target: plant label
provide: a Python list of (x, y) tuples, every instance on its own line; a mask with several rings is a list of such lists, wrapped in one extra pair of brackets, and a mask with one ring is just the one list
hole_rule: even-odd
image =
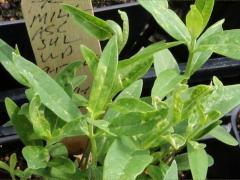
[[(65, 13), (61, 8), (61, 3), (66, 3), (82, 9), (90, 13), (93, 13), (92, 5), (90, 0), (22, 0), (22, 10), (27, 28), (31, 43), (34, 53), (37, 65), (49, 74), (53, 76), (58, 72), (65, 66), (71, 62), (83, 59), (80, 53), (80, 44), (84, 44), (99, 54), (101, 50), (99, 41), (91, 37), (82, 30), (69, 16), (69, 14)], [(86, 82), (77, 90), (79, 93), (87, 95), (89, 90), (92, 79), (88, 70), (87, 66), (84, 66), (80, 74), (87, 74), (88, 78)]]

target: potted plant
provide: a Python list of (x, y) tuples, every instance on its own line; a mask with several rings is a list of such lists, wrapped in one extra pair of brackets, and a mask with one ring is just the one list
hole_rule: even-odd
[[(73, 179), (178, 179), (178, 172), (190, 169), (194, 179), (206, 179), (208, 167), (213, 164), (213, 160), (205, 150), (205, 145), (199, 141), (207, 135), (211, 136), (230, 145), (238, 145), (237, 141), (220, 126), (222, 117), (239, 104), (240, 85), (234, 85), (224, 86), (218, 78), (214, 77), (211, 84), (188, 87), (188, 80), (207, 60), (213, 52), (236, 59), (240, 59), (240, 54), (237, 49), (240, 41), (239, 30), (230, 30), (224, 31), (222, 28), (223, 20), (219, 21), (204, 31), (210, 17), (214, 4), (214, 0), (197, 0), (186, 16), (186, 26), (174, 12), (168, 8), (168, 1), (151, 1), (139, 0), (140, 4), (151, 13), (160, 26), (177, 41), (167, 43), (163, 42), (154, 43), (127, 59), (118, 62), (119, 54), (125, 45), (128, 37), (129, 28), (127, 15), (123, 12), (119, 12), (123, 22), (123, 28), (113, 21), (105, 21), (87, 14), (80, 10), (68, 5), (62, 6), (79, 24), (87, 32), (100, 40), (109, 40), (99, 59), (92, 50), (85, 46), (81, 45), (81, 51), (94, 78), (90, 95), (87, 100), (74, 92), (74, 87), (79, 86), (85, 77), (75, 75), (75, 70), (81, 68), (82, 64), (78, 62), (68, 65), (54, 80), (32, 63), (26, 60), (16, 51), (1, 40), (0, 62), (15, 79), (27, 88), (26, 93), (29, 102), (19, 107), (9, 97), (5, 101), (7, 111), (11, 121), (25, 146), (22, 151), (23, 156), (27, 164), (27, 169), (16, 169), (16, 154), (11, 155), (9, 164), (1, 162), (0, 167), (11, 174), (12, 179), (18, 177), (26, 179), (33, 175), (46, 178)], [(89, 142), (84, 152), (73, 161), (68, 155), (68, 151), (62, 140), (67, 137), (72, 137), (81, 135), (88, 136)], [(187, 45), (189, 55), (185, 71), (181, 74), (177, 63), (168, 48), (182, 44)], [(150, 97), (141, 97), (142, 85), (141, 77), (146, 73), (153, 63), (157, 77), (152, 88)], [(79, 107), (86, 108), (86, 113), (80, 113)], [(185, 147), (187, 152), (182, 152)]]

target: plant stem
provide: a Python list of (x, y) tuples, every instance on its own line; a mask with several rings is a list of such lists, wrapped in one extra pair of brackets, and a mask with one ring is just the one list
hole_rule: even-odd
[(96, 157), (97, 151), (97, 147), (95, 138), (93, 125), (90, 125), (89, 123), (88, 127), (89, 131), (89, 138), (91, 143), (92, 157), (92, 163), (93, 167), (96, 167), (97, 165), (97, 161)]
[(16, 180), (14, 173), (10, 173), (10, 175), (12, 179), (12, 180)]
[(189, 47), (188, 48), (189, 54), (186, 67), (184, 75), (186, 75), (188, 77), (192, 76), (191, 75), (192, 62), (193, 58), (194, 52), (196, 42), (197, 41), (193, 38)]
[(186, 68), (185, 73), (186, 76), (189, 77), (190, 77), (191, 73), (191, 68), (192, 64), (193, 54), (192, 52), (189, 52), (189, 54)]

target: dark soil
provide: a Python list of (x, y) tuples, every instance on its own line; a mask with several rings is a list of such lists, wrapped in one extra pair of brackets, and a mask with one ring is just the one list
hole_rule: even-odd
[(238, 114), (237, 124), (237, 128), (240, 133), (240, 111)]
[(0, 0), (0, 21), (10, 21), (15, 20), (22, 19), (22, 14), (20, 6), (20, 2), (22, 1), (18, 0)]
[[(21, 5), (21, 0), (0, 0), (0, 21), (9, 21), (23, 19), (23, 16), (21, 10), (20, 3)], [(137, 0), (92, 0), (93, 6), (95, 8), (104, 7), (106, 6), (118, 4), (130, 2), (134, 2)]]

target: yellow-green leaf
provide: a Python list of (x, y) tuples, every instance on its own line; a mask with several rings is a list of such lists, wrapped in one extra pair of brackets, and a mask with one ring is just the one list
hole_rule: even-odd
[(100, 115), (105, 108), (107, 104), (110, 100), (114, 81), (116, 78), (117, 69), (118, 63), (118, 55), (117, 40), (115, 35), (108, 43), (104, 50), (103, 51), (102, 55), (100, 58), (96, 72), (94, 78), (91, 91), (90, 94), (88, 108), (91, 113), (92, 113), (93, 117)]
[(191, 8), (186, 17), (186, 24), (189, 31), (194, 38), (196, 38), (202, 33), (204, 26), (203, 22), (203, 18), (201, 14), (195, 5), (192, 5)]
[(203, 23), (204, 27), (205, 28), (208, 23), (209, 20), (211, 16), (215, 1), (216, 0), (196, 0), (195, 3), (196, 6), (202, 15), (203, 19)]

